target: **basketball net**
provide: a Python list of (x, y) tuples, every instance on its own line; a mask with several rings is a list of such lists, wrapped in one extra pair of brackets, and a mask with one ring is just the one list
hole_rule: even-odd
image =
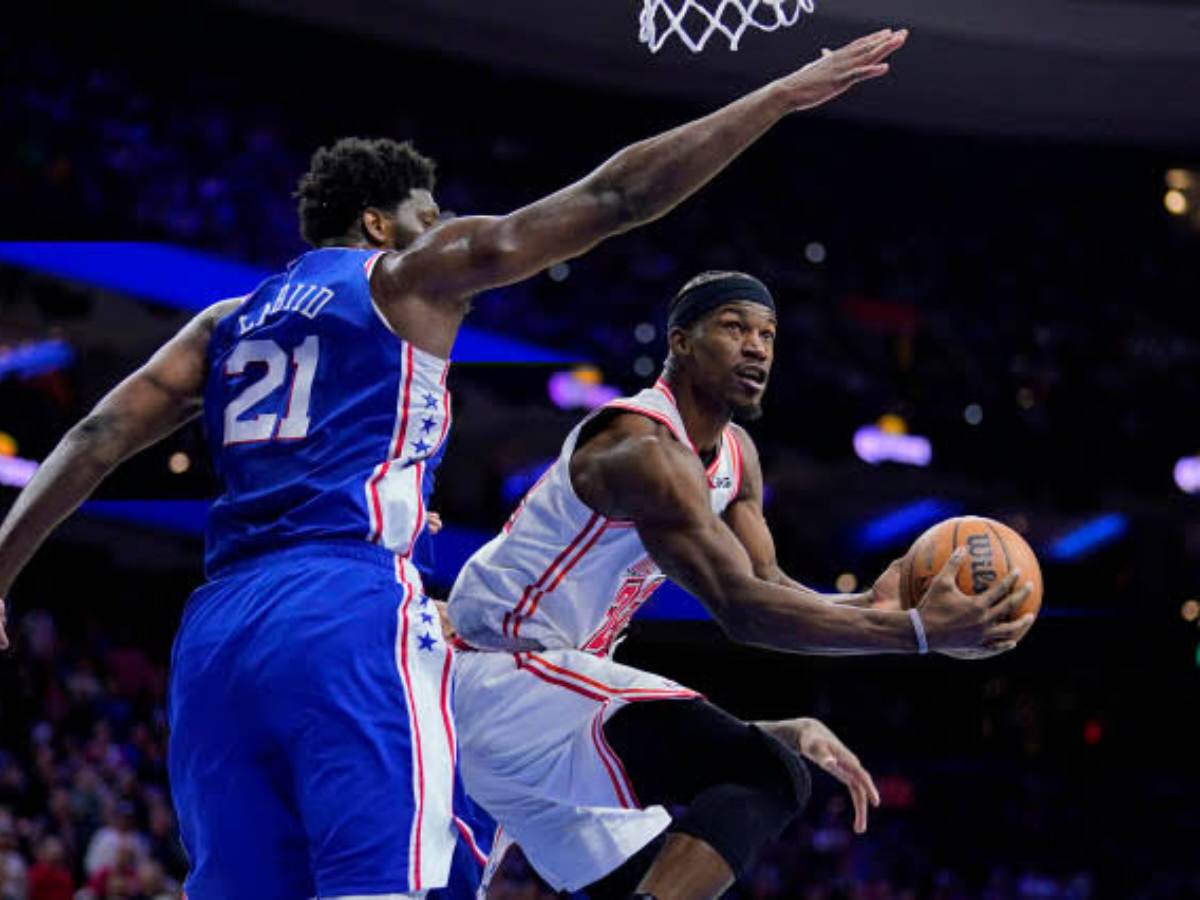
[(814, 0), (643, 0), (639, 39), (655, 54), (671, 36), (676, 35), (693, 53), (699, 53), (714, 34), (721, 34), (728, 40), (730, 49), (736, 51), (741, 37), (750, 28), (768, 32), (795, 25), (803, 12), (812, 13)]

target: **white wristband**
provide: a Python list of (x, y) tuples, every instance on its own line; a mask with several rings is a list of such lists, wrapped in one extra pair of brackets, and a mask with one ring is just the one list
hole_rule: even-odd
[(920, 614), (916, 608), (910, 608), (908, 612), (916, 637), (919, 654), (926, 654), (929, 650), (925, 629)]

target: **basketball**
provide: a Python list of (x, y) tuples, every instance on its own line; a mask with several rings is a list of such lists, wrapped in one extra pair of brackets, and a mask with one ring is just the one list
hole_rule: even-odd
[(1040, 610), (1043, 592), (1042, 576), (1036, 556), (1026, 541), (1015, 531), (1001, 522), (981, 517), (966, 516), (944, 520), (927, 530), (916, 540), (902, 561), (900, 580), (901, 603), (905, 609), (912, 608), (924, 595), (931, 581), (944, 566), (954, 550), (960, 546), (966, 546), (968, 556), (958, 574), (957, 585), (966, 595), (977, 595), (983, 593), (1014, 569), (1019, 569), (1021, 582), (1032, 582), (1032, 591), (1012, 618), (1017, 618)]

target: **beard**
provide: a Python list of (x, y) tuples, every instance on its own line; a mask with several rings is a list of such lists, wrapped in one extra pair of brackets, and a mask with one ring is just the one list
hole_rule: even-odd
[(763, 412), (761, 404), (757, 402), (733, 406), (732, 411), (732, 418), (738, 421), (747, 423), (756, 421), (762, 416)]

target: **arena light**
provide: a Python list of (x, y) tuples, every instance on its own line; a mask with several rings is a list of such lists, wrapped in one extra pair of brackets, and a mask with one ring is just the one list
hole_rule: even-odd
[[(0, 262), (196, 313), (223, 298), (240, 296), (250, 291), (273, 272), (204, 252), (165, 244), (122, 242), (0, 242)], [(553, 351), (522, 340), (463, 326), (453, 352), (455, 361), (466, 363), (567, 363), (580, 360), (580, 355)]]
[(1168, 169), (1165, 175), (1165, 182), (1168, 188), (1183, 191), (1189, 190), (1195, 186), (1197, 182), (1196, 174), (1186, 169), (1180, 168)]
[(959, 505), (942, 500), (929, 498), (907, 504), (873, 519), (864, 524), (857, 533), (857, 542), (862, 549), (871, 550), (890, 546), (916, 534), (923, 529), (941, 520), (955, 515), (959, 509)]
[(1186, 493), (1193, 494), (1200, 492), (1200, 457), (1194, 456), (1186, 456), (1178, 460), (1174, 468), (1174, 479), (1178, 487)]
[(1088, 554), (1118, 539), (1128, 531), (1128, 519), (1123, 513), (1110, 513), (1093, 519), (1053, 541), (1048, 549), (1050, 558), (1062, 561), (1070, 561)]
[(0, 380), (12, 376), (28, 378), (65, 368), (74, 363), (75, 355), (73, 348), (62, 340), (48, 340), (25, 343), (0, 350)]
[(604, 384), (599, 370), (592, 367), (585, 367), (572, 370), (556, 372), (549, 378), (547, 386), (549, 396), (552, 402), (561, 409), (567, 410), (580, 409), (594, 409), (620, 396), (620, 392), (617, 388)]
[(21, 489), (31, 480), (39, 465), (36, 461), (21, 458), (14, 456), (0, 456), (0, 485)]
[(1176, 189), (1170, 189), (1164, 194), (1163, 203), (1167, 211), (1173, 215), (1180, 216), (1184, 215), (1187, 211), (1189, 206), (1187, 195), (1181, 191)]
[(931, 443), (927, 438), (917, 435), (890, 433), (874, 425), (861, 427), (854, 433), (853, 444), (856, 455), (865, 462), (874, 465), (884, 462), (891, 462), (924, 467), (930, 464), (932, 457)]

